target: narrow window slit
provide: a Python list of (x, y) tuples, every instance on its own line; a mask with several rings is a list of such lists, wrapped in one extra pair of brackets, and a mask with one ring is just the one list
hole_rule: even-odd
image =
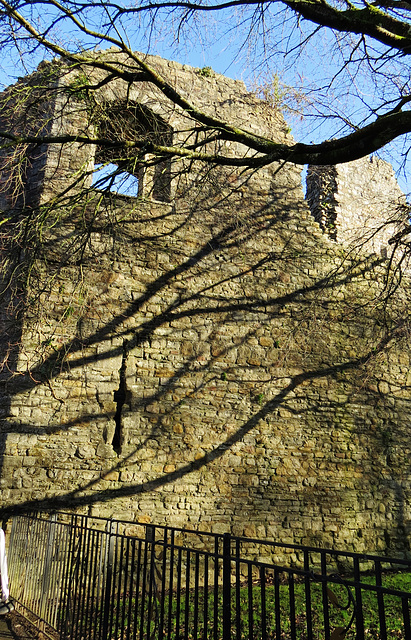
[(121, 454), (121, 449), (123, 442), (123, 435), (122, 414), (124, 405), (130, 398), (130, 393), (127, 388), (126, 372), (127, 368), (128, 350), (128, 342), (126, 339), (123, 343), (123, 348), (122, 363), (119, 372), (119, 387), (114, 393), (114, 401), (116, 404), (116, 412), (114, 417), (115, 427), (112, 443), (112, 447), (117, 454)]

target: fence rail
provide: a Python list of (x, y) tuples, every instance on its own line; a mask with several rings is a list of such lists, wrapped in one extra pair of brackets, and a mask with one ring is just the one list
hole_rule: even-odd
[(13, 519), (9, 550), (11, 594), (20, 607), (43, 621), (52, 636), (61, 640), (315, 640), (341, 640), (345, 638), (387, 640), (395, 637), (410, 640), (411, 560), (390, 558), (293, 545), (152, 525), (144, 525), (69, 514), (19, 516)]

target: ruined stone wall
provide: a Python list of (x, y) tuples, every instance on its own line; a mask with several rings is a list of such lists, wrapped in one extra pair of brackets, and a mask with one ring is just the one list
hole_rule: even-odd
[(314, 217), (324, 231), (333, 239), (346, 244), (357, 250), (361, 246), (365, 251), (386, 254), (389, 248), (388, 243), (398, 229), (408, 220), (406, 199), (396, 180), (393, 169), (390, 164), (377, 157), (366, 157), (347, 164), (335, 166), (310, 166), (307, 175), (307, 200)]
[[(69, 261), (48, 280), (45, 265), (36, 265), (44, 289), (22, 322), (16, 363), (2, 379), (1, 484), (3, 505), (55, 507), (80, 509), (93, 514), (252, 536), (266, 536), (283, 541), (401, 554), (409, 552), (411, 518), (409, 421), (410, 391), (407, 284), (386, 298), (385, 263), (371, 253), (358, 255), (325, 237), (304, 200), (297, 166), (270, 167), (248, 176), (237, 170), (221, 173), (194, 167), (187, 178), (174, 174), (172, 203), (88, 192), (86, 205), (71, 208), (69, 219), (52, 230), (55, 262), (82, 233), (84, 219), (95, 216), (80, 266)], [(204, 78), (191, 69), (156, 60), (199, 99), (222, 113), (227, 108), (261, 134), (277, 123), (276, 136), (287, 136), (280, 115), (243, 94), (243, 86), (220, 77)], [(177, 113), (167, 121), (178, 131)], [(145, 98), (153, 107), (154, 95), (144, 93)]]

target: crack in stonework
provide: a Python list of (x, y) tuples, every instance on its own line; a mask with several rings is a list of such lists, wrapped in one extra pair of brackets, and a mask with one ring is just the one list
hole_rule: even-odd
[(128, 348), (128, 341), (124, 339), (123, 347), (122, 363), (119, 372), (119, 388), (114, 393), (114, 400), (116, 403), (116, 412), (114, 417), (115, 429), (112, 441), (112, 447), (117, 454), (121, 453), (121, 447), (123, 438), (122, 419), (122, 413), (123, 407), (129, 395), (127, 387), (126, 376), (127, 362), (129, 353)]

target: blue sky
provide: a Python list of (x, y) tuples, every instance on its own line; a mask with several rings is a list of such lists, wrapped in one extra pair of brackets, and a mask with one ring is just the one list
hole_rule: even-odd
[[(236, 20), (229, 14), (219, 13), (217, 21), (211, 16), (189, 25), (177, 43), (178, 26), (172, 24), (172, 20), (160, 24), (156, 32), (151, 32), (148, 24), (143, 21), (137, 26), (135, 21), (125, 26), (124, 35), (130, 37), (130, 45), (136, 50), (156, 54), (196, 67), (209, 66), (215, 71), (244, 81), (251, 90), (260, 84), (268, 83), (275, 77), (288, 86), (298, 86), (303, 97), (300, 102), (301, 109), (309, 112), (303, 119), (298, 112), (298, 98), (291, 101), (297, 105), (297, 113), (292, 116), (286, 110), (285, 117), (289, 122), (296, 140), (304, 142), (320, 142), (325, 139), (338, 136), (342, 130), (339, 116), (346, 113), (357, 122), (368, 116), (366, 105), (373, 103), (375, 91), (372, 81), (354, 64), (354, 74), (339, 78), (327, 107), (330, 118), (314, 118), (316, 111), (325, 99), (319, 87), (327, 84), (338, 69), (344, 57), (343, 46), (337, 46), (332, 36), (327, 39), (323, 33), (312, 38), (309, 47), (305, 47), (302, 56), (291, 54), (283, 55), (285, 46), (292, 50), (299, 42), (302, 33), (284, 28), (289, 37), (286, 46), (278, 33), (279, 23), (267, 24), (265, 34), (257, 27), (247, 40), (252, 23), (241, 20), (238, 16)], [(45, 56), (39, 49), (35, 55), (28, 56), (26, 70), (22, 66), (15, 54), (4, 52), (0, 64), (0, 81), (5, 86), (14, 82), (18, 76), (25, 74), (25, 70), (32, 71)], [(411, 183), (405, 174), (408, 167), (400, 168), (401, 142), (397, 142), (381, 152), (381, 156), (393, 162), (401, 186), (405, 192), (411, 191)], [(61, 23), (54, 36), (65, 44), (72, 45), (75, 40), (73, 29)], [(318, 102), (310, 104), (314, 96)], [(85, 45), (96, 44), (92, 40)], [(94, 16), (90, 14), (91, 23)]]

